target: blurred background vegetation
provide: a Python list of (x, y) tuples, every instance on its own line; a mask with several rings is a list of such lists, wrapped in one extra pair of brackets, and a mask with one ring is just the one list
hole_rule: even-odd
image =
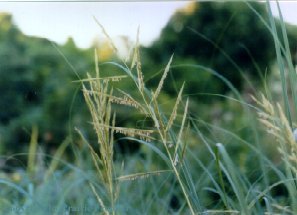
[[(251, 130), (248, 117), (243, 112), (242, 106), (227, 99), (223, 96), (234, 97), (233, 93), (222, 77), (228, 80), (241, 94), (250, 103), (249, 94), (253, 94), (263, 87), (264, 82), (273, 78), (272, 71), (276, 60), (272, 35), (260, 19), (245, 3), (237, 2), (220, 3), (214, 2), (193, 2), (175, 13), (162, 31), (160, 37), (148, 47), (140, 47), (145, 82), (151, 87), (156, 87), (170, 56), (174, 53), (173, 64), (162, 95), (164, 107), (172, 105), (181, 85), (185, 81), (185, 95), (190, 97), (191, 103), (190, 112), (202, 121), (231, 130), (244, 139), (249, 140)], [(72, 136), (73, 145), (79, 145), (79, 139), (75, 135), (74, 128), (77, 127), (82, 130), (88, 139), (94, 138), (93, 132), (89, 123), (90, 119), (82, 94), (80, 83), (75, 81), (86, 76), (86, 72), (94, 72), (94, 48), (98, 49), (101, 72), (106, 75), (121, 74), (116, 68), (104, 64), (105, 61), (118, 61), (107, 41), (95, 41), (89, 49), (78, 49), (71, 37), (64, 45), (59, 45), (46, 39), (26, 36), (14, 24), (13, 17), (6, 13), (0, 13), (0, 154), (6, 156), (28, 151), (33, 126), (38, 127), (38, 143), (46, 152), (52, 154), (56, 149), (67, 137)], [(205, 126), (203, 131), (214, 139), (229, 142), (234, 154), (240, 158), (240, 162), (247, 162), (253, 158), (246, 155), (244, 146), (239, 146), (235, 144), (233, 139), (227, 139), (220, 133), (211, 132), (210, 127)], [(135, 122), (138, 118), (124, 109), (119, 109), (118, 124), (135, 126)], [(292, 55), (296, 56), (297, 27), (291, 25), (287, 25), (289, 41), (293, 44), (291, 48)], [(268, 22), (268, 16), (264, 4), (253, 2), (252, 7)], [(116, 86), (133, 94), (133, 88), (130, 82), (123, 81)], [(131, 46), (132, 42), (128, 39), (123, 37), (121, 42), (127, 46)], [(9, 170), (11, 165), (0, 163), (0, 167)], [(139, 146), (134, 145), (127, 151), (132, 151)], [(127, 152), (124, 146), (119, 146), (123, 152)]]

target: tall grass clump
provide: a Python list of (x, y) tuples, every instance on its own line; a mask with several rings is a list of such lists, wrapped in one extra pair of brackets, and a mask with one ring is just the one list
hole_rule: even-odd
[[(95, 54), (96, 64), (96, 74), (94, 77), (88, 74), (88, 78), (81, 80), (83, 85), (83, 93), (92, 118), (92, 124), (96, 133), (99, 147), (98, 154), (93, 147), (89, 144), (90, 151), (101, 182), (103, 183), (109, 195), (109, 206), (114, 209), (116, 200), (118, 195), (118, 181), (136, 178), (153, 174), (159, 174), (163, 172), (173, 172), (182, 192), (185, 200), (191, 214), (196, 214), (202, 210), (198, 197), (194, 191), (195, 189), (194, 182), (184, 164), (184, 159), (185, 145), (183, 141), (183, 137), (187, 122), (187, 114), (189, 103), (188, 98), (183, 106), (182, 92), (184, 88), (184, 84), (180, 89), (170, 115), (168, 116), (163, 112), (158, 100), (160, 94), (164, 83), (170, 68), (173, 56), (169, 60), (158, 86), (154, 91), (147, 88), (144, 81), (144, 77), (141, 66), (138, 39), (137, 39), (130, 66), (123, 60), (123, 65), (112, 63), (114, 65), (121, 68), (133, 81), (137, 90), (137, 97), (118, 89), (115, 93), (110, 83), (116, 81), (120, 81), (124, 76), (101, 77), (97, 61), (97, 54)], [(148, 173), (139, 173), (126, 176), (116, 175), (113, 162), (114, 146), (114, 133), (120, 133), (133, 140), (137, 141), (150, 147), (159, 155), (169, 168), (165, 170), (160, 170)], [(153, 126), (148, 126), (139, 128), (123, 127), (116, 126), (116, 114), (112, 110), (113, 104), (129, 106), (142, 115), (147, 121), (151, 121)], [(104, 206), (105, 204), (101, 197), (96, 191), (95, 187), (91, 185), (100, 205)], [(180, 121), (179, 129), (176, 133), (176, 121)], [(181, 109), (181, 119), (177, 120), (178, 113)], [(101, 25), (98, 23), (103, 30), (109, 40), (110, 38)], [(117, 50), (110, 39), (110, 41), (116, 53)]]
[[(256, 105), (246, 103), (240, 94), (230, 82), (213, 70), (195, 64), (192, 68), (204, 69), (221, 79), (233, 92), (236, 98), (229, 98), (243, 106), (252, 132), (248, 141), (244, 139), (235, 133), (197, 119), (190, 111), (190, 103), (188, 98), (183, 97), (185, 82), (179, 89), (170, 111), (164, 111), (160, 96), (175, 57), (172, 55), (165, 67), (156, 89), (150, 89), (146, 85), (141, 63), (138, 37), (130, 59), (121, 59), (121, 63), (111, 62), (104, 63), (121, 69), (126, 75), (108, 76), (102, 76), (99, 70), (98, 57), (95, 51), (95, 75), (87, 74), (86, 78), (81, 80), (83, 94), (91, 116), (93, 126), (97, 139), (97, 146), (90, 144), (79, 130), (78, 131), (88, 146), (98, 178), (97, 182), (92, 180), (89, 185), (100, 206), (105, 214), (119, 214), (118, 205), (121, 198), (121, 190), (125, 181), (139, 179), (162, 174), (174, 175), (174, 184), (180, 192), (183, 199), (179, 212), (186, 214), (267, 214), (282, 213), (297, 214), (297, 186), (296, 182), (297, 170), (297, 143), (293, 131), (296, 124), (295, 119), (297, 111), (297, 81), (296, 72), (292, 64), (288, 41), (284, 22), (280, 13), (280, 29), (281, 37), (279, 37), (274, 18), (271, 12), (269, 1), (266, 2), (269, 14), (269, 23), (262, 19), (274, 39), (278, 66), (282, 86), (283, 104), (279, 102), (273, 103), (273, 97), (267, 88), (267, 96), (261, 94), (260, 99), (254, 98)], [(165, 168), (147, 172), (131, 172), (131, 174), (122, 174), (125, 164), (119, 169), (115, 156), (114, 135), (118, 133), (123, 134), (127, 140), (136, 141), (150, 149), (158, 158)], [(256, 158), (253, 162), (258, 162), (256, 171), (260, 172), (255, 178), (251, 177), (251, 173), (245, 172), (235, 159), (224, 142), (228, 138), (237, 144), (241, 144)], [(283, 161), (282, 165), (274, 164), (261, 146), (262, 134), (253, 115), (256, 109), (258, 113), (258, 118), (260, 122), (272, 137)], [(128, 127), (118, 126), (115, 106), (124, 105), (143, 118), (142, 126)], [(206, 162), (199, 158), (196, 152), (201, 148), (193, 150), (188, 144), (188, 135), (204, 146), (203, 151), (208, 158)], [(114, 87), (116, 83), (125, 78), (130, 78), (136, 90), (132, 93)], [(283, 185), (288, 192), (285, 202), (280, 202), (272, 193), (272, 189)], [(96, 21), (108, 39), (115, 53), (119, 52), (100, 23)], [(222, 140), (214, 138), (213, 130), (224, 135)], [(213, 195), (218, 199), (215, 203), (205, 199)], [(210, 134), (206, 134), (206, 129), (210, 130)]]
[[(122, 78), (121, 77), (101, 78), (100, 75), (97, 60), (98, 59), (97, 54), (95, 54), (96, 66), (96, 75), (93, 79), (88, 73), (88, 78), (82, 81), (87, 81), (88, 86), (83, 82), (83, 94), (87, 105), (91, 114), (92, 120), (92, 124), (96, 134), (100, 153), (96, 153), (94, 148), (86, 141), (90, 150), (91, 155), (98, 174), (99, 179), (103, 184), (108, 194), (108, 199), (107, 197), (109, 203), (107, 207), (101, 196), (97, 192), (94, 185), (90, 183), (91, 188), (95, 195), (105, 214), (109, 214), (108, 208), (110, 208), (113, 215), (115, 212), (114, 208), (118, 193), (117, 186), (115, 179), (115, 174), (113, 160), (114, 153), (113, 149), (115, 126), (115, 114), (113, 114), (111, 108), (112, 94), (112, 90), (110, 86), (109, 81)], [(83, 137), (80, 131), (78, 131), (81, 135)]]
[(279, 31), (277, 31), (277, 25), (273, 16), (272, 13), (269, 1), (267, 1), (267, 5), (269, 16), (269, 23), (267, 26), (273, 36), (277, 60), (277, 64), (282, 88), (282, 95), (283, 101), (275, 101), (268, 88), (266, 96), (262, 94), (257, 99), (253, 98), (261, 109), (258, 112), (258, 119), (264, 127), (267, 132), (274, 140), (276, 146), (281, 156), (285, 174), (281, 179), (278, 184), (284, 184), (288, 191), (290, 205), (287, 205), (290, 214), (297, 214), (297, 198), (296, 200), (297, 192), (297, 171), (296, 167), (297, 163), (297, 140), (296, 131), (297, 97), (297, 78), (296, 69), (294, 68), (285, 25), (280, 8), (279, 2), (277, 0), (276, 2), (280, 19)]
[[(90, 121), (94, 134), (91, 138), (79, 129), (76, 129), (85, 147), (80, 147), (75, 162), (71, 163), (63, 160), (63, 155), (73, 138), (67, 137), (51, 157), (39, 151), (38, 136), (38, 128), (33, 126), (28, 151), (21, 156), (28, 156), (27, 170), (13, 173), (0, 178), (0, 213), (9, 214), (51, 214), (70, 214), (87, 209), (93, 214), (184, 214), (297, 214), (297, 129), (297, 75), (292, 62), (285, 26), (280, 12), (280, 25), (277, 24), (271, 12), (269, 1), (266, 2), (270, 20), (265, 20), (246, 2), (249, 7), (258, 15), (272, 35), (275, 47), (280, 81), (282, 88), (282, 100), (277, 102), (272, 92), (266, 84), (265, 94), (253, 95), (253, 102), (248, 103), (240, 92), (227, 79), (217, 72), (202, 65), (174, 65), (174, 54), (170, 57), (155, 88), (149, 88), (142, 67), (138, 32), (136, 43), (127, 59), (120, 58), (120, 62), (105, 62), (99, 65), (96, 49), (94, 54), (95, 68), (93, 73), (87, 73), (84, 79), (78, 77), (84, 99), (90, 115)], [(226, 127), (209, 123), (201, 119), (195, 105), (185, 94), (186, 82), (180, 84), (175, 97), (169, 101), (163, 91), (172, 69), (184, 66), (214, 75), (232, 91), (229, 95), (212, 95), (226, 98), (226, 105), (232, 103), (232, 109), (225, 111), (237, 112)], [(116, 149), (119, 140), (118, 135), (128, 144), (135, 141), (141, 145), (139, 154), (118, 155)], [(120, 116), (119, 107), (138, 116), (131, 117), (128, 125), (122, 127)], [(123, 75), (106, 74), (100, 69), (105, 66), (116, 68), (116, 72), (121, 71)], [(100, 23), (95, 20), (109, 41), (114, 52), (118, 54), (118, 50)], [(122, 81), (128, 81), (130, 91), (118, 87)], [(240, 73), (245, 74), (230, 57), (226, 56)], [(276, 189), (283, 191), (281, 195), (274, 194)], [(272, 149), (274, 158), (266, 149)], [(207, 42), (211, 41), (200, 34)], [(209, 111), (208, 106), (202, 110)], [(242, 119), (234, 119), (237, 115)]]

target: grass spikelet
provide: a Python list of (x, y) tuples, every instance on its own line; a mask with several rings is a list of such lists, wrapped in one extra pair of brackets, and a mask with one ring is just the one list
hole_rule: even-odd
[(169, 64), (167, 64), (161, 79), (155, 92), (153, 96), (153, 100), (156, 100), (158, 96), (161, 91), (162, 87), (169, 71), (171, 63), (172, 63), (172, 60), (174, 55), (173, 54), (170, 58), (169, 62), (167, 63)]
[(117, 89), (122, 95), (123, 93), (124, 99), (125, 97), (129, 99), (127, 100), (130, 100), (131, 103), (135, 105), (133, 106), (138, 109), (142, 114), (148, 115), (148, 113), (145, 107), (135, 100), (132, 96), (125, 92), (119, 89)]
[(144, 79), (142, 71), (140, 56), (139, 49), (137, 46), (136, 53), (137, 51), (137, 56), (136, 67), (137, 71), (138, 85), (139, 88), (141, 93), (145, 92), (144, 91), (145, 84), (144, 83)]
[(145, 179), (151, 176), (159, 176), (160, 174), (167, 173), (172, 173), (172, 171), (170, 170), (160, 170), (156, 171), (142, 173), (138, 173), (122, 176), (118, 177), (117, 180), (122, 181), (128, 181), (140, 179)]
[(253, 98), (259, 106), (263, 107), (263, 112), (258, 113), (259, 120), (266, 128), (268, 133), (274, 136), (279, 144), (278, 149), (284, 161), (289, 164), (290, 169), (297, 174), (297, 168), (296, 170), (297, 160), (297, 144), (294, 136), (293, 131), (287, 118), (280, 104), (278, 103), (274, 107), (262, 93), (261, 97), (261, 101), (257, 100), (258, 99)]
[(150, 141), (151, 137), (150, 135), (155, 131), (151, 130), (147, 130), (139, 129), (130, 128), (118, 127), (114, 127), (116, 133), (119, 133), (132, 137), (138, 136), (140, 139), (143, 139), (147, 141)]
[(114, 76), (99, 78), (101, 77), (91, 78), (91, 77), (84, 79), (73, 81), (74, 83), (77, 82), (90, 82), (98, 80), (104, 80), (102, 81), (106, 83), (110, 81), (113, 82), (118, 82), (125, 78), (127, 78), (127, 76), (125, 75), (120, 75), (118, 76)]
[(140, 29), (138, 26), (136, 42), (134, 48), (134, 52), (130, 68), (131, 71), (135, 66), (136, 65), (137, 76), (137, 80), (138, 88), (143, 95), (145, 85), (144, 83), (144, 79), (142, 71), (141, 61), (140, 57), (139, 40), (139, 35)]
[(106, 94), (100, 93), (102, 92), (88, 90), (84, 88), (83, 91), (85, 93), (91, 95), (97, 94), (98, 95), (107, 97), (109, 100), (109, 102), (117, 104), (125, 105), (139, 109), (144, 112), (145, 111), (143, 107), (135, 100), (130, 96), (127, 94), (124, 95), (123, 98), (114, 96), (111, 94)]
[(154, 130), (148, 130), (140, 129), (130, 128), (122, 127), (110, 126), (103, 124), (98, 125), (103, 128), (113, 129), (115, 133), (124, 134), (125, 136), (132, 137), (137, 137), (141, 139), (142, 140), (149, 141), (153, 140), (153, 137), (150, 136), (154, 133)]
[(277, 103), (278, 113), (279, 111), (280, 121), (281, 123), (283, 128), (283, 132), (286, 140), (287, 140), (287, 143), (291, 145), (292, 149), (296, 147), (296, 143), (293, 135), (292, 128), (291, 128), (287, 119), (279, 103)]
[(117, 97), (113, 96), (111, 96), (110, 99), (111, 102), (113, 103), (125, 105), (137, 108), (139, 107), (138, 103), (136, 103), (133, 99), (132, 101), (129, 97), (125, 96), (122, 98)]
[(259, 118), (259, 120), (269, 131), (273, 131), (275, 133), (280, 132), (280, 128), (277, 127), (267, 119), (261, 118)]
[(180, 101), (181, 103), (182, 98), (182, 94), (184, 87), (184, 82), (180, 90), (174, 106), (173, 109), (173, 110), (167, 124), (166, 131), (168, 131), (171, 127), (177, 115), (177, 111)]
[(130, 68), (131, 71), (135, 66), (137, 61), (139, 61), (139, 39), (140, 27), (138, 27), (137, 32), (136, 43), (134, 47), (134, 52)]
[(189, 99), (187, 99), (185, 107), (182, 121), (180, 130), (178, 134), (177, 143), (175, 149), (175, 153), (176, 155), (179, 146), (181, 142), (181, 138), (184, 130), (185, 123), (188, 110)]
[[(275, 112), (274, 114), (274, 108), (273, 106), (265, 96), (261, 93), (261, 101), (260, 101), (253, 96), (251, 96), (252, 99), (267, 112), (268, 115), (273, 116), (274, 116)], [(261, 113), (262, 112), (258, 113), (261, 114)]]
[(112, 49), (113, 49), (114, 52), (118, 54), (118, 50), (113, 42), (113, 41), (109, 35), (106, 31), (105, 29), (101, 24), (96, 18), (97, 17), (93, 17), (98, 26), (101, 28), (102, 32), (108, 40), (109, 44), (110, 44)]
[(92, 191), (96, 197), (97, 200), (99, 204), (102, 208), (105, 215), (109, 215), (109, 213), (104, 204), (102, 200), (96, 191), (95, 187), (90, 183), (89, 182), (90, 188), (91, 186)]

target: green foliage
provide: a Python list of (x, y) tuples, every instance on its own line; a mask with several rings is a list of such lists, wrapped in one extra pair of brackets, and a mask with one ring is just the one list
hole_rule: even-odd
[[(40, 130), (40, 135), (39, 140), (51, 147), (58, 144), (66, 137), (71, 119), (75, 119), (79, 122), (83, 114), (79, 115), (78, 113), (83, 111), (78, 107), (82, 100), (82, 95), (78, 94), (74, 101), (73, 105), (75, 112), (70, 113), (72, 101), (76, 90), (79, 86), (71, 81), (77, 79), (76, 75), (80, 75), (86, 72), (89, 68), (91, 64), (90, 51), (78, 49), (70, 38), (64, 46), (59, 46), (46, 39), (34, 38), (23, 35), (13, 23), (11, 14), (0, 14), (1, 29), (0, 42), (0, 89), (1, 93), (0, 106), (0, 128), (1, 144), (3, 144), (5, 149), (12, 152), (17, 150), (22, 151), (22, 145), (28, 143), (30, 138), (30, 128), (35, 124)], [(63, 59), (62, 54), (67, 60)]]
[[(268, 23), (263, 4), (223, 3), (192, 3), (190, 9), (178, 11), (162, 32), (160, 39), (149, 48), (139, 51), (137, 42), (131, 67), (127, 66), (128, 62), (112, 62), (100, 64), (100, 75), (97, 67), (96, 76), (86, 78), (85, 71), (93, 71), (93, 51), (77, 49), (71, 37), (62, 47), (45, 39), (26, 37), (13, 25), (11, 16), (5, 13), (0, 15), (0, 146), (5, 155), (0, 157), (0, 166), (5, 172), (0, 171), (0, 212), (15, 214), (42, 214), (49, 211), (57, 214), (68, 213), (82, 213), (88, 210), (89, 214), (175, 214), (296, 214), (296, 142), (292, 133), (292, 126), (296, 123), (294, 115), (296, 91), (294, 81), (296, 74), (291, 61), (289, 41), (293, 41), (296, 30), (291, 25), (286, 34), (285, 24), (274, 20), (271, 15)], [(249, 98), (248, 81), (254, 84), (274, 59), (271, 51), (275, 45), (285, 101), (286, 117), (280, 105), (274, 106), (264, 99), (260, 105), (265, 110), (259, 112), (262, 126), (258, 124), (255, 112), (260, 110)], [(134, 154), (124, 155), (113, 151), (123, 139), (125, 144), (137, 143), (142, 144)], [(210, 106), (199, 99), (187, 100), (182, 96), (183, 91), (192, 96), (197, 95), (213, 101)], [(84, 95), (92, 115), (90, 122), (81, 88), (84, 82)], [(72, 134), (74, 126), (78, 127), (82, 140)], [(286, 78), (286, 65), (289, 65), (290, 82)], [(261, 16), (262, 20), (251, 12), (250, 6)], [(49, 155), (47, 145), (54, 151), (54, 156)], [(24, 167), (22, 160), (28, 159), (28, 165)], [(9, 156), (15, 150), (23, 153)], [(73, 156), (70, 162), (65, 161), (69, 155)], [(113, 110), (119, 114), (112, 119)], [(107, 48), (104, 56), (111, 56)], [(113, 133), (122, 133), (119, 139)], [(275, 98), (267, 87), (268, 95)], [(123, 73), (131, 78), (122, 78)], [(219, 97), (225, 100), (210, 99)], [(264, 133), (268, 128), (269, 136)], [(257, 85), (257, 92), (262, 89)], [(236, 91), (243, 88), (243, 92)]]
[[(249, 3), (250, 7), (244, 2), (211, 2), (196, 2), (191, 5), (192, 9), (190, 12), (180, 11), (176, 12), (162, 31), (160, 38), (154, 42), (152, 46), (144, 50), (145, 54), (145, 60), (144, 64), (149, 71), (153, 63), (150, 62), (164, 63), (173, 52), (178, 60), (175, 64), (187, 64), (189, 60), (195, 63), (206, 67), (211, 68), (230, 81), (237, 89), (241, 90), (248, 83), (251, 77), (256, 84), (263, 77), (265, 72), (268, 71), (271, 64), (275, 58), (273, 47), (273, 39), (269, 30), (263, 21), (258, 18), (255, 14), (256, 11), (264, 21), (268, 22), (268, 15), (266, 11), (265, 4), (253, 2)], [(230, 90), (226, 85), (212, 76), (204, 80), (199, 71), (199, 78), (195, 78), (195, 82), (189, 84), (189, 93), (214, 92), (224, 94)], [(177, 77), (188, 80), (193, 80), (193, 73), (183, 72), (186, 68), (182, 67), (179, 69), (173, 69), (172, 73)], [(293, 39), (296, 32), (296, 28), (288, 30), (289, 39)], [(206, 82), (211, 81), (212, 84), (203, 84)], [(173, 93), (169, 87), (168, 92)], [(154, 68), (157, 72), (160, 68)], [(251, 6), (255, 11), (252, 11)], [(151, 60), (146, 59), (151, 57)]]

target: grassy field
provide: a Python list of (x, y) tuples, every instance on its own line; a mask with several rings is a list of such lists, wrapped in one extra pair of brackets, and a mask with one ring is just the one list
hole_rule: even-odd
[[(163, 86), (168, 80), (168, 72), (174, 64), (174, 55), (168, 60), (157, 88), (151, 89), (146, 86), (142, 69), (139, 46), (137, 41), (129, 59), (120, 59), (120, 63), (111, 62), (107, 63), (122, 70), (122, 75), (112, 76), (103, 76), (100, 72), (98, 57), (95, 50), (95, 70), (83, 79), (78, 80), (91, 116), (91, 122), (96, 138), (95, 142), (87, 139), (82, 128), (76, 128), (80, 144), (74, 145), (71, 135), (59, 146), (53, 156), (41, 151), (38, 146), (38, 128), (33, 126), (28, 152), (5, 158), (5, 160), (18, 160), (25, 156), (28, 162), (12, 173), (0, 173), (0, 214), (177, 214), (297, 214), (297, 142), (296, 118), (297, 108), (297, 74), (293, 66), (284, 23), (279, 36), (270, 10), (270, 23), (266, 23), (274, 39), (277, 61), (278, 79), (282, 87), (281, 96), (276, 96), (271, 87), (268, 79), (264, 80), (265, 86), (262, 90), (255, 89), (257, 94), (246, 97), (237, 91), (227, 79), (219, 77), (233, 92), (226, 97), (226, 110), (218, 117), (226, 117), (226, 126), (201, 120), (199, 114), (195, 112), (195, 106), (187, 96), (183, 94), (184, 84), (180, 88), (175, 99), (165, 102), (161, 99)], [(115, 135), (124, 135), (121, 139), (124, 143), (138, 142), (141, 146), (138, 152), (127, 155), (115, 152)], [(134, 127), (122, 127), (118, 125), (117, 110), (123, 108), (136, 116), (137, 121), (131, 123)], [(133, 83), (135, 90), (131, 92), (116, 88), (118, 83), (128, 79)], [(241, 118), (228, 121), (228, 113)], [(71, 157), (66, 159), (64, 154), (67, 149), (71, 151)], [(238, 130), (230, 130), (227, 124), (232, 124), (231, 128)], [(113, 50), (118, 51), (110, 40)]]

